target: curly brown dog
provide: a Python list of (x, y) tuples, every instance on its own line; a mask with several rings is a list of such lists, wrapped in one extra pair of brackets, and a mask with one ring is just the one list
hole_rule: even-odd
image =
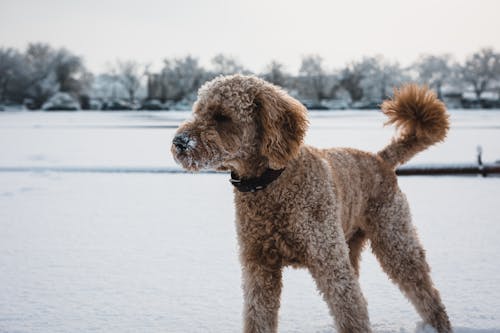
[(176, 160), (186, 169), (194, 171), (204, 168), (231, 171), (231, 181), (235, 187), (236, 221), (243, 275), (244, 304), (244, 332), (277, 332), (283, 266), (305, 267), (310, 271), (334, 318), (339, 332), (371, 332), (366, 303), (358, 283), (359, 257), (367, 240), (384, 270), (411, 301), (424, 321), (441, 333), (451, 331), (450, 323), (438, 291), (433, 286), (424, 252), (412, 223), (407, 199), (398, 186), (394, 168), (431, 145), (444, 139), (450, 125), (444, 104), (429, 90), (411, 84), (395, 91), (394, 98), (381, 104), (383, 111), (399, 132), (389, 145), (376, 154), (346, 148), (318, 149), (303, 144), (303, 138), (308, 126), (307, 111), (303, 105), (279, 88), (254, 76), (235, 75), (215, 78), (201, 87), (193, 111), (194, 118), (180, 126), (173, 141), (172, 152)]

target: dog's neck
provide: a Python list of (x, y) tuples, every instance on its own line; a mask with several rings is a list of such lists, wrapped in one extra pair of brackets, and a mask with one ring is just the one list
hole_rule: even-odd
[(225, 161), (221, 170), (229, 171), (233, 174), (239, 179), (243, 179), (258, 178), (266, 172), (266, 170), (271, 168), (267, 159), (263, 157), (259, 156), (251, 156), (246, 158), (240, 157)]
[(255, 192), (263, 190), (280, 176), (285, 169), (285, 166), (274, 168), (271, 167), (267, 158), (260, 156), (252, 156), (251, 158), (245, 159), (240, 159), (232, 161), (228, 168), (231, 172), (230, 183), (240, 192)]
[(285, 169), (286, 168), (276, 170), (268, 168), (259, 176), (250, 178), (239, 177), (237, 173), (233, 171), (231, 173), (231, 177), (230, 182), (238, 191), (243, 192), (254, 192), (258, 191), (263, 190), (280, 176)]

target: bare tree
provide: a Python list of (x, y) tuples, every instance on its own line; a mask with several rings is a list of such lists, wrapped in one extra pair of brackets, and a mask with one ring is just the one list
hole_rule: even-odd
[(400, 67), (399, 63), (386, 60), (382, 55), (371, 57), (364, 57), (360, 65), (364, 73), (364, 77), (362, 81), (362, 85), (365, 97), (375, 101), (381, 101), (388, 97), (394, 87), (399, 85), (404, 82), (410, 80), (404, 69)]
[(222, 54), (218, 54), (212, 58), (211, 61), (215, 75), (226, 75), (238, 73), (243, 73), (247, 72), (241, 64), (233, 57)]
[(299, 70), (299, 73), (303, 78), (306, 85), (303, 89), (304, 92), (308, 92), (313, 99), (318, 102), (325, 97), (325, 93), (327, 89), (327, 76), (325, 70), (323, 66), (323, 59), (318, 55), (309, 55), (302, 58), (301, 66)]
[(460, 74), (462, 79), (473, 87), (473, 89), (476, 95), (476, 99), (479, 100), (481, 95), (489, 86), (493, 81), (500, 79), (500, 54), (496, 52), (491, 48), (484, 48), (468, 57), (464, 64), (460, 69)]
[(285, 74), (283, 70), (284, 66), (283, 64), (276, 60), (272, 60), (269, 64), (266, 65), (265, 70), (262, 76), (267, 81), (277, 85), (283, 86), (285, 82)]
[(287, 77), (289, 76), (284, 70), (284, 65), (276, 60), (272, 60), (266, 67), (266, 69), (262, 76), (266, 80), (274, 84), (284, 87), (287, 83)]
[(119, 83), (116, 76), (112, 73), (105, 73), (97, 75), (92, 82), (91, 89), (91, 95), (96, 98), (104, 100), (116, 100), (123, 97), (124, 98), (128, 96), (128, 94), (125, 90), (123, 86)]
[(116, 79), (123, 87), (127, 92), (130, 103), (135, 103), (136, 97), (138, 91), (141, 87), (143, 77), (146, 75), (147, 70), (147, 66), (142, 65), (136, 61), (132, 60), (122, 61), (118, 60), (115, 66), (112, 71), (113, 75)]
[(164, 94), (166, 99), (172, 100), (177, 102), (191, 95), (191, 99), (194, 99), (194, 94), (201, 85), (206, 77), (206, 73), (204, 69), (199, 66), (198, 59), (191, 56), (187, 56), (183, 58), (169, 59), (164, 59), (164, 67), (161, 74), (163, 88), (162, 89), (162, 94)]
[(346, 65), (340, 72), (339, 77), (339, 85), (348, 92), (353, 102), (364, 100), (371, 102), (379, 102), (388, 97), (394, 87), (409, 79), (409, 77), (397, 62), (390, 62), (380, 55), (371, 57), (365, 57), (358, 61), (354, 61)]
[(428, 85), (436, 90), (438, 98), (442, 98), (442, 85), (452, 80), (453, 72), (452, 57), (448, 54), (443, 55), (422, 55), (412, 66), (417, 72), (419, 81)]
[(364, 93), (363, 88), (361, 84), (363, 79), (365, 78), (365, 74), (363, 68), (363, 64), (359, 62), (352, 62), (341, 70), (339, 77), (340, 77), (339, 83), (340, 87), (344, 88), (348, 93), (350, 97), (352, 102), (356, 102), (362, 100)]

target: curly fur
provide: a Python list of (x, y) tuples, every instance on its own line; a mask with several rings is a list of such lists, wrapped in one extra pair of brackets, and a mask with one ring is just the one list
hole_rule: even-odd
[(284, 266), (303, 267), (309, 270), (330, 310), (339, 332), (371, 332), (366, 303), (358, 283), (360, 254), (368, 240), (383, 269), (409, 299), (425, 321), (441, 333), (451, 332), (451, 327), (444, 307), (430, 277), (430, 269), (412, 223), (408, 204), (404, 195), (399, 189), (393, 166), (405, 161), (419, 151), (443, 138), (449, 125), (444, 107), (428, 89), (414, 86), (407, 86), (396, 92), (394, 99), (383, 104), (383, 110), (399, 129), (399, 135), (379, 155), (347, 148), (317, 149), (302, 143), (308, 125), (307, 111), (302, 105), (279, 88), (253, 76), (236, 75), (217, 78), (207, 83), (200, 89), (198, 99), (194, 106), (193, 119), (180, 126), (176, 135), (187, 142), (185, 147), (172, 146), (172, 152), (176, 160), (186, 169), (195, 171), (204, 168), (233, 171), (241, 178), (252, 178), (260, 175), (268, 168), (285, 168), (284, 173), (264, 190), (253, 193), (235, 191), (236, 223), (243, 275), (244, 309), (244, 333), (277, 332), (282, 270)]
[(414, 84), (409, 84), (399, 89), (395, 89), (393, 99), (384, 101), (381, 106), (382, 111), (387, 115), (389, 119), (386, 123), (395, 125), (398, 131), (398, 135), (394, 139), (392, 143), (382, 150), (379, 154), (387, 163), (394, 167), (405, 162), (417, 153), (436, 143), (444, 140), (449, 129), (449, 118), (444, 103), (439, 100), (435, 93), (425, 87), (420, 87)]

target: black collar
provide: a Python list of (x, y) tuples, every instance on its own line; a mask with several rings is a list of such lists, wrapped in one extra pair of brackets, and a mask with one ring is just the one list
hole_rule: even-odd
[(285, 169), (276, 170), (268, 168), (260, 177), (244, 179), (239, 179), (235, 172), (231, 172), (231, 177), (230, 182), (238, 191), (243, 192), (254, 192), (265, 189), (266, 187), (280, 176)]

